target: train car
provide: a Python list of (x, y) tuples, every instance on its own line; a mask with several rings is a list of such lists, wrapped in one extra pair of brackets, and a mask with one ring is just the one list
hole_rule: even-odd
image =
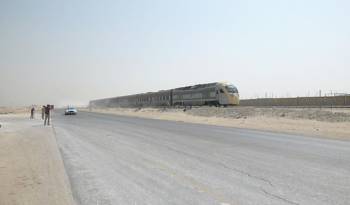
[(169, 106), (196, 106), (209, 105), (220, 106), (239, 105), (239, 94), (237, 88), (231, 84), (223, 83), (217, 83), (200, 84), (192, 86), (182, 87), (169, 90), (163, 90), (156, 92), (152, 92), (133, 95), (111, 98), (102, 99), (98, 100), (90, 101), (90, 106), (93, 107), (146, 107)]
[(208, 84), (202, 84), (174, 89), (172, 95), (173, 93), (173, 100), (172, 105), (195, 106), (207, 105), (211, 106), (212, 105), (217, 106), (239, 105), (239, 94), (237, 88), (231, 84), (223, 83), (210, 83)]

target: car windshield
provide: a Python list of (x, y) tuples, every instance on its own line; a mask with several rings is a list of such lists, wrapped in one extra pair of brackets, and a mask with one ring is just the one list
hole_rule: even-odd
[(230, 85), (226, 86), (227, 91), (230, 93), (238, 93), (238, 92), (237, 88), (233, 85)]

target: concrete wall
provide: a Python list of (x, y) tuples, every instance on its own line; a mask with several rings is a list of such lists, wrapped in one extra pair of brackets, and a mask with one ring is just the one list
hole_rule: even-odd
[(268, 98), (250, 99), (240, 100), (240, 106), (350, 106), (350, 96), (333, 96), (331, 97), (308, 97), (286, 98)]

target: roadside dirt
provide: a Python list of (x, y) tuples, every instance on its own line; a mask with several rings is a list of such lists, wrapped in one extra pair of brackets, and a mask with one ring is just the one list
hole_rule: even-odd
[(261, 108), (247, 107), (219, 108), (202, 107), (189, 109), (184, 112), (183, 109), (151, 108), (138, 109), (124, 108), (89, 109), (83, 109), (87, 111), (139, 117), (157, 119), (179, 121), (223, 126), (261, 130), (285, 133), (299, 134), (316, 137), (345, 140), (350, 140), (350, 113), (348, 109), (338, 109), (284, 108)]
[(57, 146), (52, 127), (44, 127), (41, 120), (29, 120), (27, 114), (20, 114), (16, 115), (13, 114), (9, 115), (0, 115), (0, 123), (2, 126), (0, 129), (0, 180), (1, 184), (0, 193), (0, 205), (71, 205), (75, 204), (72, 195), (68, 179), (66, 175), (62, 159)]
[(13, 114), (17, 114), (28, 113), (28, 117), (30, 112), (30, 107), (0, 107), (0, 115)]

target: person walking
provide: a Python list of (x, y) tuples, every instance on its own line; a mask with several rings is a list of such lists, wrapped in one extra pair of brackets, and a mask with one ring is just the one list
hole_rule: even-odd
[(30, 113), (31, 111), (31, 114), (30, 119), (34, 119), (34, 115), (35, 109), (36, 108), (32, 107)]
[(45, 105), (43, 105), (41, 110), (42, 114), (42, 120), (44, 120), (45, 112)]
[(51, 108), (49, 104), (46, 106), (45, 107), (45, 112), (44, 127), (46, 125), (50, 125), (50, 108)]

